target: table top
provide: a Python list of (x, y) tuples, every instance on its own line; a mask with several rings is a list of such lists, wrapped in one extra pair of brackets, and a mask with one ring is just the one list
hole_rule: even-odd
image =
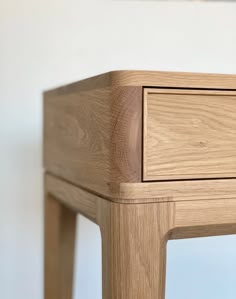
[[(155, 187), (153, 193), (156, 199), (156, 193), (161, 185), (158, 181), (188, 179), (219, 179), (235, 177), (235, 113), (236, 75), (187, 73), (148, 71), (113, 71), (66, 85), (44, 93), (44, 166), (49, 173), (107, 198), (127, 198), (130, 191), (133, 195), (133, 187), (137, 190), (141, 187), (141, 197), (153, 199), (150, 193), (150, 186)], [(144, 93), (149, 91), (157, 93), (161, 89), (162, 97)], [(145, 176), (146, 167), (152, 167), (154, 173)], [(166, 200), (168, 192), (164, 192), (160, 199)], [(148, 195), (142, 193), (147, 185)], [(198, 173), (194, 170), (201, 161)], [(180, 167), (181, 163), (186, 165), (185, 171)], [(181, 98), (177, 97), (178, 91), (182, 94)], [(135, 190), (134, 199), (139, 196)], [(217, 187), (210, 184), (215, 191)]]
[(178, 72), (152, 71), (132, 70), (118, 70), (104, 73), (69, 84), (46, 91), (45, 93), (63, 94), (64, 93), (93, 89), (91, 88), (101, 88), (111, 86), (117, 87), (120, 86), (128, 86), (163, 87), (186, 88), (216, 89), (236, 90), (236, 74), (224, 74), (202, 73)]

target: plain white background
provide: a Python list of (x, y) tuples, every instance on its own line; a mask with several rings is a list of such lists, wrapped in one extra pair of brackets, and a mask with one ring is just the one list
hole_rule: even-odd
[[(236, 2), (205, 2), (189, 1), (185, 2), (78, 0), (0, 0), (0, 6), (0, 299), (43, 299), (43, 215), (42, 120), (42, 91), (63, 84), (69, 83), (94, 74), (115, 69), (138, 69), (232, 73), (236, 73)], [(236, 295), (236, 236), (178, 241), (171, 241), (168, 246), (167, 299), (234, 299)], [(98, 227), (81, 217), (78, 224), (80, 238), (77, 244), (77, 250), (75, 278), (75, 298), (88, 299), (101, 299), (101, 244)]]

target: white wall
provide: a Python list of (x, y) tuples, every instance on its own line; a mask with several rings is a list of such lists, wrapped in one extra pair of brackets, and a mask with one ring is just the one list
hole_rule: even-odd
[[(43, 237), (42, 158), (42, 90), (77, 80), (87, 76), (114, 69), (140, 69), (236, 73), (236, 4), (232, 3), (178, 2), (136, 1), (68, 0), (1, 0), (0, 6), (0, 162), (0, 299), (42, 299)], [(236, 276), (234, 272), (236, 265), (236, 236), (210, 239), (190, 240), (169, 243), (167, 283), (167, 299), (199, 298), (232, 299), (236, 297)], [(81, 217), (80, 222), (77, 265), (81, 266), (76, 272), (75, 297), (83, 299), (101, 299), (101, 283), (100, 238), (98, 228)]]

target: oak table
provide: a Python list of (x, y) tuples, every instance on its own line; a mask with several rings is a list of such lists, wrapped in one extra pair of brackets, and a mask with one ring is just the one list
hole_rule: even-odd
[(45, 178), (45, 299), (72, 299), (72, 291), (76, 213), (80, 213), (99, 225), (102, 239), (102, 261), (103, 299), (164, 299), (165, 287), (166, 240), (175, 239), (230, 234), (236, 233), (236, 75), (224, 75), (143, 71), (113, 71), (52, 90), (44, 92), (44, 156)]

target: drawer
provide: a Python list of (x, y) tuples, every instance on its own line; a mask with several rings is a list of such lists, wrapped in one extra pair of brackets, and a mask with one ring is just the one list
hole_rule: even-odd
[(144, 88), (144, 113), (143, 120), (144, 124), (143, 141), (143, 181), (165, 180), (194, 179), (236, 177), (236, 91), (203, 90), (181, 89), (170, 89)]

